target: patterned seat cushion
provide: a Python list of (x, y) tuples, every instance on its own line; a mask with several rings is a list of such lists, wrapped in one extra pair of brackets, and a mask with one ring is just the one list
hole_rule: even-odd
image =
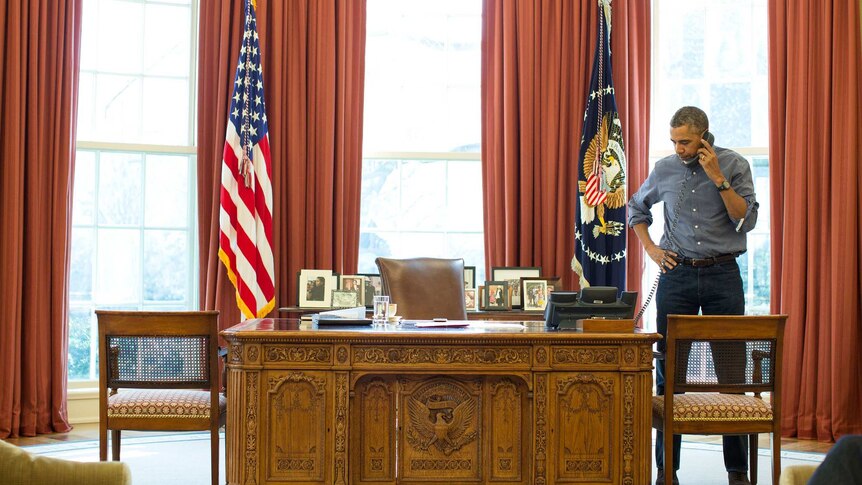
[[(691, 393), (674, 395), (673, 416), (674, 421), (772, 421), (773, 417), (771, 406), (761, 399), (747, 395), (707, 393)], [(652, 401), (653, 413), (664, 419), (664, 396), (654, 396)]]
[[(137, 418), (158, 418), (162, 417), (189, 418), (208, 418), (210, 411), (210, 392), (194, 390), (126, 389), (108, 398), (108, 417)], [(227, 399), (220, 394), (219, 399), (220, 415), (226, 412)]]

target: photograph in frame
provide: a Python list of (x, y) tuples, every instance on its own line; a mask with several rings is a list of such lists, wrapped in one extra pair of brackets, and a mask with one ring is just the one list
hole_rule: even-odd
[(357, 292), (352, 290), (333, 289), (331, 293), (331, 307), (336, 308), (350, 308), (359, 306), (359, 296)]
[(373, 297), (376, 295), (382, 295), (382, 282), (379, 274), (370, 274), (360, 273), (356, 276), (364, 277), (364, 285), (363, 304), (369, 309), (373, 308)]
[(476, 271), (476, 266), (464, 266), (464, 281), (465, 289), (476, 289), (475, 279)]
[(331, 307), (331, 291), (337, 288), (337, 278), (331, 270), (303, 269), (299, 272), (298, 283), (298, 306), (302, 308), (327, 308)]
[(477, 288), (466, 288), (465, 291), (465, 303), (467, 311), (474, 311), (478, 310), (478, 303), (479, 301), (478, 296), (478, 292)]
[(492, 281), (486, 281), (484, 296), (485, 310), (510, 310), (510, 295), (511, 295), (509, 283), (507, 280)]
[(512, 290), (512, 295), (510, 305), (513, 309), (522, 307), (521, 290), (521, 278), (528, 277), (541, 277), (541, 267), (493, 267), (491, 273), (491, 279), (494, 281), (500, 281), (504, 280), (509, 282), (509, 285)]
[(547, 303), (547, 296), (548, 284), (546, 280), (542, 279), (532, 279), (526, 278), (522, 280), (523, 286), (522, 294), (523, 296), (523, 309), (526, 311), (543, 311)]
[(341, 275), (339, 287), (340, 290), (351, 291), (357, 293), (357, 304), (353, 306), (365, 305), (364, 300), (365, 277), (360, 275)]

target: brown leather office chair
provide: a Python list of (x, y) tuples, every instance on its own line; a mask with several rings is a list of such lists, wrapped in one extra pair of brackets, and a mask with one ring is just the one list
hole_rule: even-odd
[[(664, 470), (673, 470), (672, 434), (731, 435), (749, 435), (750, 479), (752, 484), (757, 484), (757, 433), (773, 433), (772, 468), (773, 484), (779, 483), (780, 468), (780, 409), (782, 346), (786, 315), (742, 316), (696, 316), (668, 315), (665, 361), (665, 395), (653, 397), (653, 427), (664, 431)], [(762, 399), (762, 393), (769, 393), (769, 401)], [(675, 391), (688, 393), (674, 395)]]
[(464, 259), (416, 258), (404, 259), (376, 258), (376, 262), (381, 276), (383, 294), (390, 296), (391, 302), (398, 304), (398, 313), (406, 319), (430, 319), (439, 317), (454, 320), (466, 320), (466, 308), (464, 286)]
[(112, 458), (116, 461), (120, 459), (121, 430), (160, 431), (178, 431), (209, 430), (211, 441), (211, 482), (217, 485), (219, 476), (219, 428), (225, 425), (227, 401), (220, 392), (218, 336), (218, 311), (170, 312), (137, 312), (96, 310), (99, 332), (100, 428), (100, 461), (107, 460), (107, 431), (111, 429)]

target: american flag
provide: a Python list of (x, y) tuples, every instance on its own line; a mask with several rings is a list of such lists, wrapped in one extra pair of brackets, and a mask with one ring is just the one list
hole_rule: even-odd
[(272, 250), (272, 211), (271, 162), (267, 122), (265, 111), (260, 46), (256, 27), (255, 6), (253, 0), (245, 0), (245, 25), (230, 107), (222, 163), (219, 255), (235, 288), (237, 305), (245, 318), (262, 318), (274, 308), (274, 266)]
[(613, 286), (625, 290), (625, 259), (626, 243), (625, 220), (625, 179), (626, 159), (622, 134), (622, 127), (617, 110), (611, 72), (611, 58), (610, 43), (611, 19), (610, 0), (598, 0), (599, 7), (598, 22), (598, 35), (589, 90), (585, 112), (578, 167), (578, 200), (575, 224), (575, 253), (572, 260), (572, 267), (579, 277), (580, 286)]

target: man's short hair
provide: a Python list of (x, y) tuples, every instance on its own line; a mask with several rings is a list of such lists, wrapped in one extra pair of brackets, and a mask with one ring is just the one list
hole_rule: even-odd
[(699, 108), (692, 106), (686, 106), (677, 110), (671, 119), (670, 124), (671, 128), (675, 128), (687, 125), (688, 126), (696, 131), (702, 132), (709, 129), (709, 123), (708, 118), (705, 112)]

